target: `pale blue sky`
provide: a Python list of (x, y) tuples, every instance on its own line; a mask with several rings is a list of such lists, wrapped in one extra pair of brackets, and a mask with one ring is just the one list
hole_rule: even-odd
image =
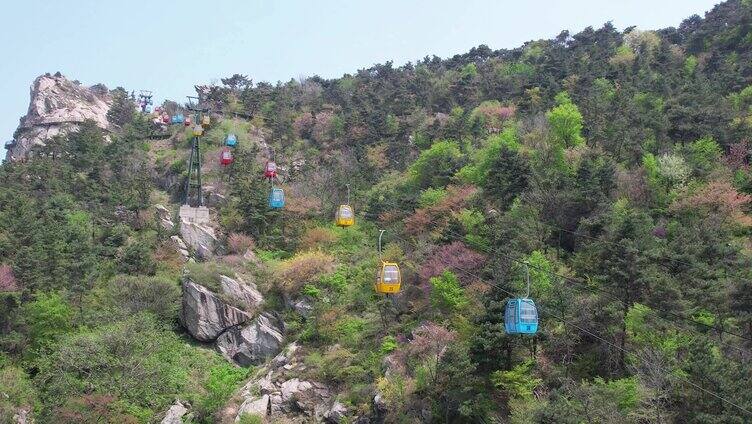
[(412, 1), (408, 0), (344, 1), (329, 0), (303, 1), (237, 0), (182, 1), (100, 0), (8, 0), (2, 7), (0, 18), (0, 37), (5, 53), (0, 61), (0, 141), (8, 140), (28, 106), (30, 83), (40, 74), (59, 71), (88, 85), (100, 82), (112, 88), (119, 85), (131, 90), (152, 89), (158, 102), (165, 98), (184, 100), (184, 96), (193, 94), (193, 84), (211, 82), (235, 73), (247, 74), (255, 80), (277, 81), (318, 74), (323, 77), (334, 77), (389, 60), (398, 65), (434, 54), (445, 57), (464, 52), (482, 43), (494, 49), (516, 47), (528, 40), (554, 37), (564, 28), (576, 33), (589, 25), (597, 27), (610, 20), (619, 30), (633, 24), (645, 30), (677, 25), (685, 18), (695, 13), (703, 15), (717, 0), (629, 0), (615, 1), (571, 0), (567, 1), (517, 0)]

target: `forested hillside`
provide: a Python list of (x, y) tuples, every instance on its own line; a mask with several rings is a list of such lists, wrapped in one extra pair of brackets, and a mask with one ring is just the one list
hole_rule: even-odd
[[(618, 30), (610, 24), (532, 42), (512, 50), (492, 50), (484, 45), (448, 59), (432, 57), (398, 67), (385, 63), (334, 79), (309, 78), (270, 85), (236, 73), (218, 85), (195, 87), (213, 122), (202, 136), (204, 183), (217, 243), (207, 252), (191, 247), (184, 227), (172, 224), (185, 193), (192, 128), (176, 124), (158, 129), (149, 114), (136, 112), (125, 89), (111, 90), (110, 133), (90, 122), (33, 150), (27, 159), (2, 163), (0, 173), (0, 422), (98, 423), (159, 422), (177, 399), (189, 409), (182, 422), (282, 422), (679, 423), (752, 423), (752, 0), (728, 0), (705, 15), (687, 18), (678, 28)], [(200, 339), (187, 323), (187, 285), (216, 294), (217, 303), (256, 316), (255, 328), (284, 337), (284, 348), (267, 340), (242, 342), (229, 353), (216, 336)], [(536, 335), (511, 335), (504, 330), (504, 308), (509, 298), (526, 296), (526, 266), (540, 321)], [(383, 259), (400, 264), (402, 291), (389, 297), (374, 291), (374, 277)], [(262, 178), (267, 159), (275, 159), (287, 201), (283, 210), (268, 207), (269, 183)], [(228, 279), (253, 282), (252, 306), (227, 297)], [(348, 184), (356, 225), (339, 229), (332, 220), (337, 206), (346, 202)], [(220, 166), (218, 156), (229, 132), (238, 135), (232, 165)], [(185, 105), (166, 101), (164, 109), (174, 114)], [(174, 246), (180, 235), (190, 246)], [(376, 242), (384, 229), (382, 254)]]

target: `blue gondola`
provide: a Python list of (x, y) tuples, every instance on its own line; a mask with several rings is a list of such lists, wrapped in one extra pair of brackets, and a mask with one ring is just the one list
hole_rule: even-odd
[(506, 334), (536, 334), (538, 327), (538, 318), (537, 309), (532, 299), (526, 298), (515, 298), (508, 301), (506, 307), (504, 319), (505, 325)]
[(269, 207), (273, 209), (279, 209), (284, 207), (285, 202), (285, 198), (284, 194), (283, 189), (279, 188), (272, 188), (269, 197)]
[(533, 300), (529, 298), (530, 289), (529, 270), (528, 266), (525, 262), (525, 266), (527, 289), (527, 293), (525, 297), (521, 298), (515, 298), (508, 300), (506, 307), (504, 316), (505, 330), (507, 334), (536, 334), (538, 327), (538, 315), (536, 306)]
[(151, 106), (147, 105), (144, 108), (144, 112), (147, 113), (151, 113), (152, 111), (152, 110)]
[(237, 138), (235, 134), (231, 133), (227, 135), (226, 140), (226, 145), (229, 147), (235, 147), (237, 144)]
[(172, 124), (180, 124), (184, 123), (184, 115), (182, 114), (177, 114), (172, 116), (171, 121)]

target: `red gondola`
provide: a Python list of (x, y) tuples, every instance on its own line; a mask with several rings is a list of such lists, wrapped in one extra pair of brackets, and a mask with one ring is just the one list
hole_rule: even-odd
[(275, 162), (271, 161), (267, 161), (265, 168), (264, 174), (264, 178), (272, 179), (276, 177), (277, 175), (277, 167)]
[(162, 115), (161, 120), (162, 118), (162, 123), (167, 124), (169, 124), (171, 120), (170, 115), (166, 113)]
[(221, 151), (220, 156), (220, 163), (221, 165), (226, 166), (232, 164), (233, 160), (232, 154), (230, 149), (226, 147)]
[(186, 116), (184, 121), (184, 125), (187, 127), (190, 127), (191, 125), (192, 120), (191, 119), (189, 116)]

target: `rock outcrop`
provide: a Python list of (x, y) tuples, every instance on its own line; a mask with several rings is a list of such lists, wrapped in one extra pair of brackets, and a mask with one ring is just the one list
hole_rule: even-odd
[(182, 296), (181, 322), (191, 335), (198, 340), (206, 342), (214, 341), (227, 329), (251, 320), (251, 315), (223, 301), (219, 296), (208, 289), (187, 279), (183, 281)]
[(172, 219), (170, 210), (162, 204), (156, 204), (154, 207), (158, 221), (162, 228), (168, 231), (172, 230), (174, 226), (174, 223)]
[(26, 115), (21, 118), (19, 126), (14, 135), (14, 140), (8, 144), (8, 160), (21, 160), (27, 156), (32, 147), (45, 145), (48, 140), (58, 135), (66, 134), (77, 129), (82, 122), (89, 120), (94, 121), (100, 128), (109, 129), (107, 116), (112, 100), (107, 88), (101, 85), (86, 87), (68, 79), (57, 72), (55, 75), (45, 74), (35, 79), (31, 87), (30, 104)]
[(181, 219), (180, 226), (180, 234), (182, 238), (194, 251), (199, 257), (207, 259), (213, 255), (214, 249), (218, 242), (218, 239), (215, 234), (213, 228), (207, 225), (191, 221), (185, 219)]
[(182, 402), (178, 400), (170, 407), (165, 416), (161, 421), (160, 424), (183, 424), (183, 417), (187, 414), (189, 410)]
[(336, 423), (345, 421), (349, 412), (345, 406), (336, 400), (335, 393), (326, 385), (319, 382), (304, 379), (300, 376), (306, 369), (296, 343), (291, 343), (284, 351), (258, 370), (256, 377), (247, 383), (240, 392), (242, 402), (236, 410), (235, 422), (238, 422), (244, 414), (260, 416), (272, 421), (296, 423), (323, 422)]
[(220, 287), (223, 294), (231, 298), (243, 306), (244, 310), (249, 311), (255, 311), (263, 302), (264, 298), (254, 283), (247, 282), (240, 278), (235, 279), (222, 275), (220, 277)]
[(260, 314), (252, 323), (244, 326), (236, 326), (229, 329), (217, 338), (216, 344), (218, 348), (227, 359), (241, 366), (257, 365), (272, 357), (278, 353), (284, 340), (282, 322), (269, 314)]

